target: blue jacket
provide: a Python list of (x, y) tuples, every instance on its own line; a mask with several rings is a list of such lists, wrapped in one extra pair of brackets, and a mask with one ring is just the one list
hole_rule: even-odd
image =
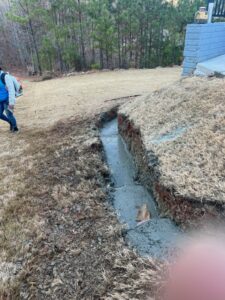
[(8, 100), (9, 96), (8, 90), (7, 90), (5, 85), (2, 83), (1, 78), (0, 81), (0, 102), (2, 102), (6, 100)]
[[(19, 96), (18, 92), (20, 87), (20, 85), (16, 79), (16, 78), (7, 73), (5, 77), (5, 81), (6, 85), (3, 84), (1, 80), (0, 81), (0, 102), (7, 100), (9, 100), (9, 104), (11, 105), (15, 105), (16, 96)], [(0, 71), (0, 75), (4, 72)]]

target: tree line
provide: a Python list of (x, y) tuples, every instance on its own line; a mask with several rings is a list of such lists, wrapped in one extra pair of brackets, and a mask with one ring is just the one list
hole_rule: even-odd
[(1, 45), (0, 58), (0, 63), (17, 66), (26, 67), (32, 72), (41, 73), (46, 70), (58, 72), (67, 72), (73, 70), (101, 69), (106, 68), (152, 68), (158, 66), (167, 66), (181, 63), (186, 24), (193, 22), (194, 14), (202, 4), (201, 0), (106, 0), (9, 0), (0, 2), (0, 26), (1, 32), (0, 41)]

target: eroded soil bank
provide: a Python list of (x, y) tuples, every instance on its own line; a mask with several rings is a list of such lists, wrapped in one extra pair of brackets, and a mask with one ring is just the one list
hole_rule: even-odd
[(141, 182), (145, 185), (148, 190), (152, 191), (162, 215), (167, 216), (173, 220), (184, 228), (202, 225), (209, 221), (215, 222), (215, 220), (224, 218), (224, 205), (217, 203), (208, 201), (205, 203), (203, 198), (203, 201), (199, 201), (199, 199), (189, 198), (178, 194), (176, 190), (163, 185), (160, 180), (161, 175), (159, 171), (159, 161), (157, 155), (152, 151), (147, 151), (144, 145), (140, 131), (129, 118), (129, 117), (123, 114), (119, 113), (118, 120), (120, 134), (126, 142), (128, 148), (131, 152), (135, 160), (135, 163), (138, 169), (138, 176)]

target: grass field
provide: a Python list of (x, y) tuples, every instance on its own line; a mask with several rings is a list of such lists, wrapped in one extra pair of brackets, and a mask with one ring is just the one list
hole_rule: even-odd
[(4, 299), (134, 299), (151, 299), (152, 289), (159, 281), (157, 275), (161, 266), (149, 260), (143, 260), (127, 249), (121, 234), (121, 228), (113, 212), (108, 204), (104, 178), (109, 173), (102, 159), (102, 152), (95, 123), (100, 113), (127, 101), (125, 98), (118, 100), (114, 99), (140, 94), (144, 95), (179, 79), (180, 68), (159, 69), (153, 70), (140, 70), (120, 71), (90, 74), (41, 82), (24, 81), (25, 95), (17, 101), (16, 113), (21, 131), (14, 136), (8, 131), (8, 127), (2, 122), (0, 129), (1, 140), (0, 151), (0, 197), (1, 201), (0, 220), (0, 296)]

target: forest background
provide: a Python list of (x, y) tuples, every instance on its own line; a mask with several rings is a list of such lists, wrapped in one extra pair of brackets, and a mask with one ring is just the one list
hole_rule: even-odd
[(139, 68), (153, 68), (159, 66), (181, 65), (186, 25), (193, 22), (195, 13), (204, 2), (200, 0), (179, 0), (175, 1), (155, 0), (12, 0), (4, 1), (0, 0), (0, 48), (0, 65), (8, 68), (13, 67), (27, 69), (30, 74), (41, 74), (46, 70), (60, 73), (92, 69)]

